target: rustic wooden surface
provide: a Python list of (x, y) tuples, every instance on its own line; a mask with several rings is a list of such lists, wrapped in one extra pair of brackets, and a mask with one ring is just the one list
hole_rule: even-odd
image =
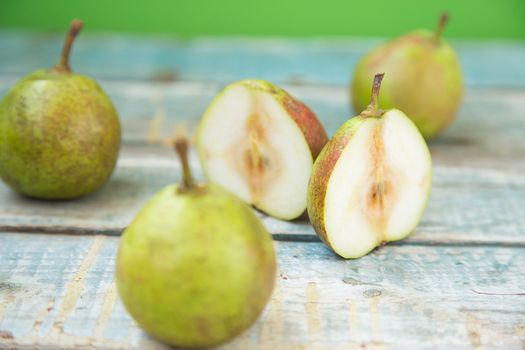
[[(344, 262), (319, 242), (305, 217), (290, 223), (260, 215), (274, 237), (279, 259), (278, 285), (264, 314), (250, 330), (222, 348), (236, 349), (525, 349), (525, 69), (525, 43), (481, 43), (457, 42), (457, 47), (464, 70), (467, 90), (459, 118), (444, 136), (430, 144), (434, 165), (433, 191), (427, 210), (416, 232), (403, 242), (387, 245), (358, 260)], [(331, 134), (351, 114), (346, 84), (357, 58), (378, 41), (340, 40), (221, 40), (203, 39), (187, 41), (133, 37), (83, 35), (74, 49), (73, 68), (96, 77), (113, 99), (121, 116), (124, 133), (123, 149), (115, 175), (102, 191), (78, 201), (50, 203), (19, 197), (0, 184), (0, 348), (109, 348), (160, 349), (165, 348), (139, 330), (120, 304), (114, 285), (114, 258), (120, 232), (154, 192), (179, 179), (179, 165), (166, 143), (176, 130), (185, 130), (191, 134), (210, 99), (227, 82), (247, 77), (261, 77), (278, 83), (311, 106)], [(62, 36), (0, 31), (0, 95), (25, 73), (54, 63)], [(195, 154), (191, 158), (198, 177), (202, 177)]]

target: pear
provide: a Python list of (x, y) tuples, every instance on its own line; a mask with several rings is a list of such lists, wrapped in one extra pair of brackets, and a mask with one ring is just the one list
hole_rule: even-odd
[(452, 47), (443, 39), (442, 34), (448, 18), (446, 12), (442, 16), (436, 31), (419, 30), (400, 37), (367, 53), (359, 62), (355, 70), (352, 85), (352, 98), (354, 111), (360, 111), (366, 108), (368, 102), (371, 85), (370, 77), (377, 71), (384, 71), (389, 78), (383, 85), (381, 93), (382, 104), (383, 108), (398, 108), (411, 118), (426, 139), (430, 139), (438, 135), (445, 130), (454, 119), (460, 105), (463, 92), (461, 68), (457, 57)]
[(359, 258), (385, 242), (403, 239), (412, 232), (420, 220), (430, 193), (432, 168), (430, 154), (424, 139), (416, 127), (404, 113), (397, 109), (381, 110), (378, 103), (379, 90), (383, 74), (377, 74), (374, 79), (372, 95), (369, 106), (360, 114), (344, 123), (324, 148), (315, 162), (308, 189), (308, 213), (312, 224), (319, 237), (338, 254), (345, 258)]
[(228, 341), (249, 327), (257, 318), (267, 303), (274, 285), (276, 272), (276, 261), (271, 237), (249, 206), (228, 191), (215, 184), (198, 184), (193, 181), (187, 159), (187, 141), (180, 137), (175, 144), (183, 169), (182, 183), (165, 187), (148, 202), (125, 231), (121, 240), (116, 262), (116, 283), (122, 302), (131, 315), (146, 332), (163, 342), (183, 348), (208, 348)]
[(243, 80), (231, 84), (216, 96), (206, 111), (200, 123), (197, 135), (197, 145), (202, 167), (209, 180), (225, 187), (242, 199), (268, 215), (281, 219), (289, 220), (297, 218), (305, 212), (307, 186), (314, 160), (328, 140), (326, 132), (314, 113), (305, 105), (280, 88), (266, 81), (258, 80)]
[(76, 198), (94, 192), (106, 182), (112, 173), (117, 160), (120, 143), (120, 125), (116, 111), (110, 99), (93, 79), (72, 72), (69, 63), (69, 55), (73, 42), (83, 25), (80, 20), (73, 20), (66, 38), (60, 62), (53, 68), (39, 70), (23, 78), (11, 89), (0, 103), (0, 177), (13, 190), (21, 194), (32, 197), (51, 200)]

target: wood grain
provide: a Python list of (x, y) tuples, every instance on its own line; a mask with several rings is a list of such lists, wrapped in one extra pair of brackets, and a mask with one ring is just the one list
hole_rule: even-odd
[[(525, 298), (521, 296), (480, 295), (471, 291), (504, 292), (525, 291), (525, 248), (499, 247), (447, 247), (391, 246), (384, 247), (361, 259), (349, 261), (341, 260), (320, 243), (275, 242), (279, 260), (279, 275), (276, 290), (267, 308), (256, 324), (247, 332), (222, 349), (363, 349), (521, 349), (525, 316)], [(117, 237), (0, 233), (0, 303), (5, 302), (7, 294), (12, 296), (0, 318), (0, 348), (30, 348), (37, 345), (41, 348), (108, 348), (154, 349), (163, 347), (140, 331), (125, 311), (116, 295), (113, 281), (115, 252), (118, 244)]]
[[(258, 214), (273, 235), (279, 259), (279, 278), (272, 299), (256, 324), (223, 349), (511, 349), (525, 349), (525, 137), (525, 43), (489, 43), (455, 42), (463, 68), (467, 90), (458, 118), (443, 136), (429, 144), (434, 162), (433, 192), (417, 232), (402, 242), (387, 245), (358, 260), (343, 261), (319, 242), (305, 217), (290, 223)], [(86, 349), (168, 349), (139, 330), (121, 305), (114, 281), (114, 261), (119, 235), (149, 198), (165, 186), (179, 180), (180, 167), (167, 143), (177, 130), (192, 135), (204, 110), (216, 93), (228, 82), (245, 78), (264, 78), (280, 85), (309, 105), (317, 114), (330, 135), (354, 112), (350, 109), (348, 85), (353, 67), (362, 54), (382, 40), (325, 39), (299, 40), (263, 39), (202, 39), (187, 41), (169, 39), (84, 34), (76, 46), (71, 63), (76, 71), (96, 77), (114, 101), (123, 125), (123, 145), (118, 167), (111, 181), (98, 193), (76, 201), (46, 202), (20, 197), (0, 183), (0, 349)], [(62, 42), (62, 35), (0, 31), (0, 97), (22, 76), (36, 69), (54, 64)], [(194, 152), (190, 159), (198, 179), (203, 177)]]
[[(432, 197), (417, 233), (409, 239), (415, 242), (479, 242), (511, 244), (525, 242), (525, 185), (523, 175), (525, 171), (525, 122), (522, 112), (525, 108), (525, 92), (472, 91), (467, 96), (459, 119), (443, 137), (430, 143), (434, 164), (434, 180)], [(119, 234), (148, 199), (163, 187), (179, 179), (180, 170), (173, 151), (165, 145), (176, 129), (185, 129), (191, 135), (205, 106), (220, 86), (213, 83), (186, 83), (171, 83), (163, 89), (150, 83), (112, 83), (110, 87), (124, 111), (121, 115), (124, 127), (124, 144), (116, 173), (106, 187), (93, 196), (76, 201), (51, 203), (31, 200), (17, 196), (0, 183), (0, 228), (28, 232), (32, 231)], [(333, 87), (293, 86), (294, 93), (312, 104), (331, 133), (344, 121), (346, 105), (346, 89)], [(271, 233), (313, 236), (313, 231), (305, 219), (289, 223), (262, 216)], [(202, 178), (196, 156), (192, 154), (192, 165), (198, 177)]]
[[(457, 119), (443, 135), (429, 144), (436, 164), (504, 170), (519, 172), (525, 172), (525, 118), (523, 114), (525, 107), (525, 93), (521, 90), (481, 90), (473, 89), (467, 91)], [(146, 82), (108, 82), (102, 82), (118, 109), (123, 126), (124, 151), (150, 156), (155, 155), (161, 156), (167, 153), (160, 147), (175, 135), (175, 131), (186, 131), (189, 135), (193, 135), (200, 118), (215, 95), (222, 88), (222, 84), (211, 82), (180, 82), (161, 84)], [(346, 87), (312, 85), (284, 85), (283, 87), (302, 100), (314, 110), (330, 135), (354, 113), (350, 109), (348, 91)], [(16, 81), (0, 76), (0, 95)]]
[[(426, 211), (415, 233), (404, 242), (419, 244), (480, 244), (484, 243), (501, 245), (520, 244), (525, 245), (525, 178), (496, 171), (482, 171), (460, 168), (435, 166), (434, 170), (433, 189)], [(86, 198), (67, 202), (49, 202), (35, 200), (19, 196), (0, 184), (0, 228), (13, 231), (82, 234), (98, 234), (119, 235), (154, 193), (179, 179), (180, 169), (174, 160), (161, 166), (146, 166), (142, 158), (132, 159), (124, 158), (110, 182), (99, 192)], [(290, 222), (275, 219), (257, 212), (270, 232), (280, 239), (293, 239), (292, 235), (299, 239), (315, 240), (315, 234), (306, 217)], [(197, 160), (193, 157), (193, 165), (198, 168)]]

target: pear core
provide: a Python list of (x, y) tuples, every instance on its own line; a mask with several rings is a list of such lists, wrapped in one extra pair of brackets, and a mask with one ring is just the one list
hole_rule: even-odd
[(355, 258), (365, 255), (383, 242), (402, 239), (412, 232), (417, 225), (422, 214), (428, 198), (431, 185), (431, 160), (427, 145), (415, 126), (400, 110), (388, 110), (379, 118), (364, 118), (360, 116), (352, 118), (341, 127), (319, 156), (315, 164), (309, 187), (309, 197), (308, 212), (316, 232), (336, 253), (346, 258)]

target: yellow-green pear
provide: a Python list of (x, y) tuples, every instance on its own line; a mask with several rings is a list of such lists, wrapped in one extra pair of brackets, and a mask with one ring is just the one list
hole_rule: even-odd
[(235, 196), (218, 185), (195, 183), (191, 175), (187, 157), (187, 141), (181, 138), (176, 141), (176, 148), (180, 156), (183, 169), (183, 178), (181, 183), (168, 186), (155, 195), (138, 214), (123, 234), (116, 259), (116, 280), (119, 294), (125, 307), (141, 327), (152, 336), (166, 343), (182, 348), (208, 348), (229, 341), (249, 327), (257, 318), (265, 306), (272, 292), (276, 276), (276, 261), (271, 237), (251, 208)]
[(7, 94), (0, 103), (0, 178), (14, 191), (32, 197), (43, 199), (70, 199), (92, 193), (106, 183), (115, 168), (120, 146), (121, 130), (117, 113), (111, 101), (96, 81), (86, 76), (72, 73), (69, 63), (69, 55), (73, 42), (83, 25), (81, 21), (73, 20), (66, 38), (60, 62), (54, 68), (38, 70), (19, 81)]
[(371, 85), (370, 76), (382, 70), (388, 78), (383, 84), (381, 91), (381, 99), (383, 108), (396, 108), (401, 110), (416, 124), (423, 136), (427, 139), (433, 138), (445, 130), (455, 118), (462, 99), (463, 90), (462, 75), (458, 58), (454, 50), (442, 36), (448, 16), (444, 13), (435, 32), (420, 30), (407, 34), (374, 49), (368, 53), (359, 61), (354, 73), (351, 90), (351, 96), (355, 113), (367, 107)]

